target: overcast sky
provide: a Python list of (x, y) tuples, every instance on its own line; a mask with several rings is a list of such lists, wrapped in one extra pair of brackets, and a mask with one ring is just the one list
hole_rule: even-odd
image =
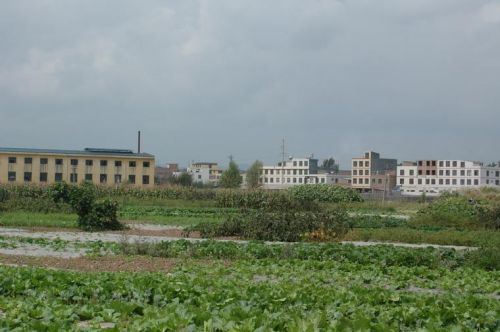
[(0, 2), (0, 146), (80, 149), (85, 147), (136, 148), (136, 130), (143, 130), (143, 151), (155, 154), (159, 163), (176, 162), (186, 165), (190, 160), (226, 162), (231, 153), (240, 164), (247, 165), (257, 158), (271, 164), (280, 160), (281, 138), (286, 138), (286, 155), (326, 157), (334, 156), (345, 169), (353, 158), (370, 149), (400, 160), (427, 158), (500, 161), (500, 0), (275, 0), (271, 1), (205, 0), (154, 1), (140, 0), (6, 0)]

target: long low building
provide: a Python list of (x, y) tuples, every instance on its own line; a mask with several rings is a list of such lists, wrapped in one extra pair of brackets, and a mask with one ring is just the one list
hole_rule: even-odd
[(397, 167), (397, 183), (402, 195), (413, 196), (425, 194), (431, 196), (436, 196), (446, 191), (456, 191), (461, 189), (482, 187), (486, 186), (493, 187), (500, 187), (500, 166), (496, 164), (491, 166), (486, 166), (480, 162), (460, 160), (420, 160), (416, 162), (405, 162)]
[(25, 148), (0, 148), (0, 184), (50, 184), (56, 182), (78, 183), (83, 181), (87, 181), (101, 185), (112, 185), (127, 184), (139, 187), (154, 187), (155, 157), (147, 153), (135, 153), (130, 150), (89, 148), (82, 150), (29, 149)]

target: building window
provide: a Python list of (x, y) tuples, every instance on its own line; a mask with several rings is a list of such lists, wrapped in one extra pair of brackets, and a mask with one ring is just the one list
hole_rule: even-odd
[(301, 161), (299, 161), (299, 167), (302, 167), (303, 166), (303, 162)]
[(143, 175), (142, 180), (144, 181), (142, 181), (144, 185), (148, 185), (149, 183), (149, 175)]
[(496, 177), (500, 177), (500, 171), (496, 171), (495, 175)]
[(8, 163), (11, 164), (16, 164), (17, 162), (17, 158), (15, 157), (9, 157), (8, 159)]
[(44, 172), (41, 172), (40, 175), (39, 180), (40, 178), (40, 182), (47, 182), (48, 178), (48, 173)]
[(325, 183), (325, 178), (321, 178), (321, 183)]
[(61, 182), (63, 179), (63, 174), (61, 173), (55, 173), (55, 182)]
[(446, 161), (446, 167), (450, 167), (451, 163), (450, 165), (450, 161)]
[(297, 165), (297, 161), (293, 161), (293, 166), (296, 167)]
[(359, 170), (359, 175), (363, 175), (364, 173), (364, 171), (363, 170)]
[(488, 169), (486, 172), (486, 176), (489, 177), (490, 175), (490, 173)]
[(453, 161), (453, 167), (457, 167), (457, 161)]
[(461, 176), (465, 176), (465, 170), (461, 170), (460, 173)]
[(446, 176), (450, 176), (450, 170), (446, 170), (446, 174), (445, 172)]
[(465, 162), (461, 162), (461, 168), (465, 168)]
[(353, 167), (357, 167), (357, 161), (353, 161)]
[(122, 161), (115, 161), (115, 167), (121, 167), (122, 165)]
[(400, 172), (400, 176), (404, 176), (404, 172), (405, 173), (403, 169), (401, 169)]
[(365, 178), (364, 182), (366, 183), (364, 184), (369, 184), (369, 179), (367, 178)]
[(418, 166), (423, 166), (423, 161), (418, 161)]
[(443, 170), (439, 170), (439, 175), (442, 176), (443, 176), (444, 173)]
[(432, 161), (432, 166), (436, 166), (436, 161), (434, 161), (436, 160)]
[(479, 185), (479, 180), (478, 179), (474, 179), (474, 185), (477, 185), (475, 186)]
[(357, 175), (357, 170), (353, 170), (353, 175)]
[(128, 180), (129, 183), (131, 184), (135, 184), (136, 182), (136, 176), (134, 175), (129, 175)]
[(412, 176), (414, 175), (414, 170), (409, 170), (409, 175)]
[(429, 185), (430, 183), (430, 179), (426, 179), (425, 181), (426, 185)]
[(31, 157), (27, 157), (25, 158), (24, 159), (24, 163), (27, 164), (32, 164), (32, 159)]
[(115, 183), (118, 184), (122, 182), (122, 175), (119, 174), (115, 174), (114, 179)]
[(467, 184), (469, 187), (472, 183), (471, 179), (467, 179)]
[(100, 166), (103, 167), (107, 167), (108, 163), (108, 161), (106, 160), (100, 160)]
[(426, 170), (426, 175), (430, 175), (430, 173), (431, 175), (430, 170)]
[(422, 175), (423, 173), (422, 174), (423, 171), (422, 170), (418, 170), (418, 175)]
[(443, 185), (444, 183), (443, 179), (439, 179), (439, 185)]
[(150, 162), (148, 161), (144, 161), (143, 164), (144, 169), (145, 168), (149, 168), (150, 166)]
[(107, 174), (100, 174), (100, 183), (103, 184), (107, 183)]
[(431, 179), (431, 184), (434, 185), (436, 184), (436, 180), (435, 179)]
[(287, 178), (287, 183), (290, 183), (290, 178)]
[(304, 166), (308, 167), (306, 166), (308, 166), (308, 161), (304, 161)]
[(296, 183), (297, 181), (297, 179), (295, 178), (293, 178), (293, 183)]
[(452, 172), (452, 176), (457, 176), (457, 170), (453, 170)]
[(450, 185), (450, 179), (446, 179), (446, 185)]
[(299, 183), (302, 183), (303, 181), (303, 179), (301, 178), (299, 178)]
[(270, 175), (274, 175), (274, 170), (271, 169), (269, 172)]
[(412, 178), (409, 179), (409, 184), (412, 185), (414, 184), (414, 179)]
[(70, 182), (73, 183), (77, 183), (78, 181), (78, 174), (74, 173), (71, 173), (70, 176)]
[(15, 182), (16, 180), (16, 172), (8, 172), (8, 181), (11, 182)]
[(353, 184), (357, 184), (357, 178), (353, 178)]
[(47, 165), (48, 163), (48, 159), (46, 158), (41, 158), (40, 160), (40, 164), (43, 165)]
[(85, 181), (90, 182), (94, 181), (93, 180), (93, 175), (89, 173), (85, 174)]
[(497, 186), (500, 185), (500, 180), (496, 180), (495, 183)]
[(465, 179), (460, 179), (460, 185), (464, 186), (465, 184)]
[(63, 165), (63, 159), (55, 159), (55, 164), (58, 165)]
[(422, 183), (422, 179), (418, 179), (418, 184), (421, 185)]
[(478, 170), (474, 170), (474, 176), (479, 176), (479, 171)]
[(78, 166), (78, 159), (71, 159), (70, 164), (73, 166)]
[(439, 161), (439, 166), (441, 167), (445, 166), (444, 165), (443, 161)]
[(136, 161), (129, 161), (129, 167), (134, 167), (135, 169), (136, 165)]
[(404, 178), (400, 179), (400, 185), (404, 185), (404, 179), (402, 179)]
[(365, 161), (365, 167), (369, 167), (369, 161)]
[(85, 163), (86, 166), (93, 166), (93, 160), (86, 160)]

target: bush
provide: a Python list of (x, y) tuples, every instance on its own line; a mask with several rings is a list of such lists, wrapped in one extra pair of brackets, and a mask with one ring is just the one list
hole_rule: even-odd
[(0, 203), (7, 201), (10, 197), (10, 193), (9, 192), (6, 188), (0, 187)]
[(336, 203), (359, 202), (363, 201), (363, 200), (359, 193), (353, 189), (326, 184), (306, 184), (304, 185), (299, 185), (289, 188), (288, 191), (293, 198), (298, 200), (302, 200), (324, 202)]
[(325, 240), (338, 239), (345, 235), (348, 229), (348, 219), (346, 211), (340, 208), (333, 210), (322, 210), (312, 211), (302, 210), (298, 208), (293, 208), (273, 211), (265, 209), (253, 210), (244, 210), (241, 214), (228, 216), (222, 223), (208, 222), (204, 222), (186, 229), (186, 235), (193, 231), (199, 231), (203, 237), (232, 236), (237, 236), (248, 239), (271, 241), (275, 241), (294, 242), (304, 240)]
[(419, 210), (416, 216), (411, 219), (409, 223), (409, 227), (416, 227), (423, 228), (427, 227), (434, 228), (449, 228), (462, 229), (495, 228), (499, 227), (500, 208), (490, 205), (486, 202), (470, 199), (457, 193), (444, 195), (424, 208)]
[(123, 229), (124, 226), (117, 220), (117, 216), (118, 204), (114, 201), (107, 199), (103, 199), (105, 200), (93, 202), (89, 208), (89, 210), (86, 210), (85, 214), (79, 215), (78, 222), (79, 227), (86, 231), (105, 230), (118, 230)]

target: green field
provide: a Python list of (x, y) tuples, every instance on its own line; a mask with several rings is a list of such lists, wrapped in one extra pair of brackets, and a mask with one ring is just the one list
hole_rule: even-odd
[(206, 261), (202, 264), (196, 261), (187, 260), (168, 273), (82, 273), (29, 268), (0, 267), (0, 312), (2, 316), (0, 327), (6, 330), (65, 330), (76, 329), (84, 322), (86, 327), (97, 327), (102, 323), (113, 323), (113, 330), (154, 331), (162, 330), (251, 331), (301, 331), (334, 330), (414, 331), (420, 329), (439, 331), (443, 330), (466, 331), (475, 330), (494, 331), (500, 329), (499, 273), (467, 268), (449, 269), (444, 268), (408, 267), (315, 260), (264, 260)]

